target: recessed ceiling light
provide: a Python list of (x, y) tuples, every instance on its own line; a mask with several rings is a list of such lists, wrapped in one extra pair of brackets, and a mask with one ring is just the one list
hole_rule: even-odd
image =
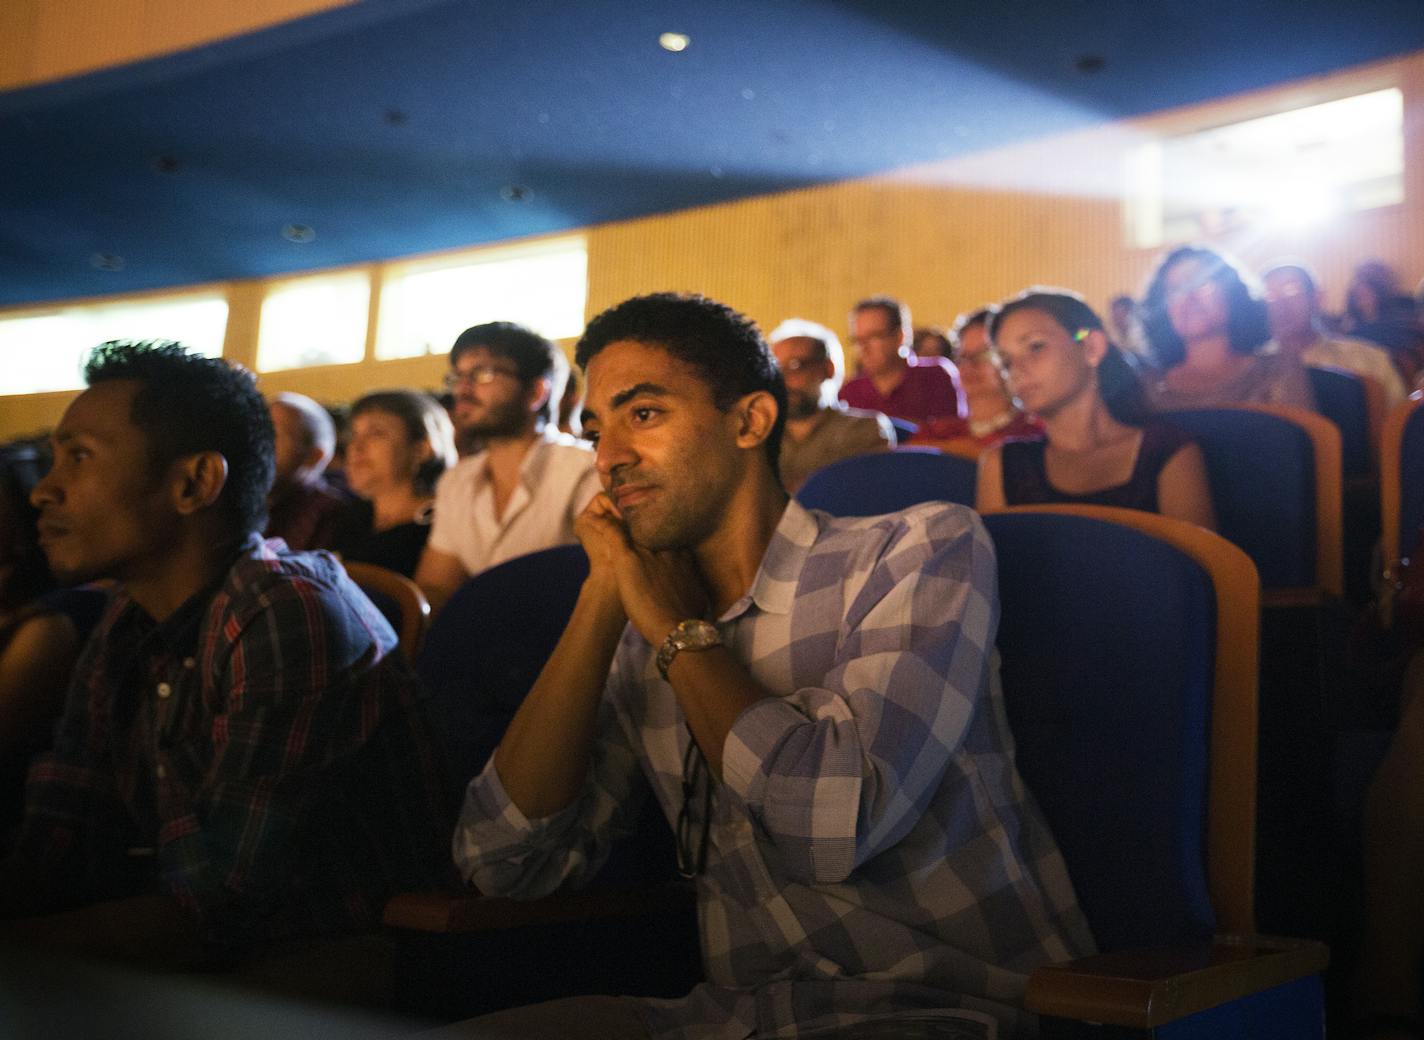
[(293, 243), (302, 244), (309, 243), (315, 239), (316, 233), (312, 227), (302, 224), (293, 223), (285, 226), (282, 231), (282, 236)]
[(1103, 71), (1106, 65), (1106, 60), (1102, 55), (1088, 54), (1079, 57), (1074, 64), (1077, 71), (1084, 74), (1093, 75)]
[(664, 32), (659, 37), (659, 44), (664, 50), (674, 53), (683, 52), (690, 44), (690, 37), (685, 34), (673, 32)]
[(89, 261), (91, 266), (98, 270), (109, 272), (118, 272), (123, 270), (125, 266), (125, 259), (119, 255), (97, 252), (92, 254)]
[(180, 162), (175, 156), (168, 154), (161, 154), (153, 157), (150, 161), (150, 168), (155, 172), (163, 174), (174, 174), (180, 169)]
[(507, 201), (513, 203), (521, 203), (529, 201), (533, 195), (532, 189), (521, 185), (505, 185), (501, 190), (500, 195)]

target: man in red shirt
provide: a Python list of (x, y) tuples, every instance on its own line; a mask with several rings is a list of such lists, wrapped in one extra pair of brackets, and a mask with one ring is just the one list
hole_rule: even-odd
[(912, 327), (908, 307), (889, 296), (875, 296), (858, 302), (850, 315), (850, 332), (859, 354), (861, 375), (842, 386), (839, 398), (853, 408), (878, 411), (928, 429), (921, 431), (937, 438), (959, 436), (967, 431), (964, 400), (955, 366), (944, 358), (917, 358), (908, 340)]

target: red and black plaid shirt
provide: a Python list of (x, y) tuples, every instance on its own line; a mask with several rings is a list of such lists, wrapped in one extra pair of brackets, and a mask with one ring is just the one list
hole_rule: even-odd
[(35, 759), (28, 777), (25, 824), (11, 860), (46, 880), (35, 911), (117, 895), (136, 860), (153, 863), (161, 886), (197, 916), (204, 937), (218, 947), (242, 947), (280, 936), (341, 931), (372, 923), (392, 888), (430, 884), (447, 858), (448, 822), (440, 804), (441, 764), (423, 713), (418, 683), (394, 649), (395, 637), (384, 619), (328, 554), (290, 553), (253, 535), (218, 587), (199, 594), (159, 625), (122, 592), (102, 618), (78, 662), (53, 752)]

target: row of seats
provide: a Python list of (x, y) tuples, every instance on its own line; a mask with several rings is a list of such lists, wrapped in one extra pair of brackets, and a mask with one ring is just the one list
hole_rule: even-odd
[[(1103, 953), (1089, 961), (1039, 970), (1030, 985), (1029, 1005), (1043, 1014), (1145, 1029), (1172, 1021), (1179, 1035), (1319, 1036), (1324, 948), (1316, 943), (1238, 938), (1254, 934), (1256, 741), (1260, 583), (1248, 555), (1214, 534), (1162, 516), (1090, 507), (1023, 507), (985, 518), (1000, 555), (1002, 680), (1021, 771), (1044, 805)], [(518, 558), (472, 579), (442, 613), (414, 658), (435, 696), (459, 788), (481, 766), (560, 634), (588, 566), (580, 548), (570, 546)], [(691, 979), (668, 974), (672, 962), (687, 976), (696, 971), (689, 894), (666, 883), (672, 872), (655, 850), (670, 839), (658, 817), (646, 833), (625, 846), (623, 860), (640, 868), (603, 880), (603, 890), (521, 905), (453, 893), (410, 893), (391, 901), (385, 921), (420, 967), (405, 976), (448, 979), (466, 1002), (438, 1010), (452, 1016), (488, 1009), (470, 991), (471, 935), (525, 949), (542, 936), (556, 948), (600, 918), (626, 938), (634, 921), (673, 921), (684, 957), (671, 956), (666, 934), (652, 946), (623, 941), (617, 953), (641, 962), (643, 992), (684, 990)], [(549, 997), (608, 985), (606, 953), (601, 980), (565, 976), (559, 986), (524, 996)], [(403, 1010), (432, 1013), (428, 984), (409, 1003)], [(1122, 972), (1136, 973), (1136, 997), (1120, 1000)], [(431, 961), (440, 947), (454, 960), (441, 971)], [(934, 459), (932, 452), (885, 458)]]

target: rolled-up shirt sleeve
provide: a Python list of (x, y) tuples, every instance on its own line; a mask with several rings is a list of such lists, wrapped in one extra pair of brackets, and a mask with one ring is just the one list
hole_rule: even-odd
[(835, 664), (820, 684), (758, 702), (741, 714), (724, 744), (723, 783), (775, 847), (789, 874), (808, 884), (840, 883), (859, 865), (905, 838), (926, 810), (964, 737), (987, 683), (997, 618), (995, 561), (992, 546), (978, 518), (969, 511), (940, 508), (909, 511), (886, 525), (887, 532), (836, 633)]
[(574, 886), (591, 879), (606, 859), (613, 841), (630, 831), (647, 793), (635, 752), (611, 702), (623, 685), (620, 669), (616, 665), (609, 678), (599, 710), (597, 732), (591, 752), (588, 778), (574, 802), (550, 816), (530, 820), (508, 797), (493, 757), (468, 786), (452, 842), (452, 856), (462, 876), (484, 894), (529, 899), (546, 896), (567, 883)]

